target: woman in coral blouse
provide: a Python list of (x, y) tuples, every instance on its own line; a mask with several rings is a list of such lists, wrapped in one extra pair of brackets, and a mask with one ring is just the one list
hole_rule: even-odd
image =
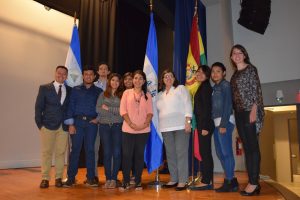
[(135, 190), (142, 190), (141, 177), (143, 169), (144, 163), (144, 151), (147, 140), (149, 135), (150, 129), (150, 123), (153, 115), (152, 106), (152, 99), (151, 95), (147, 91), (147, 82), (145, 73), (139, 69), (133, 73), (133, 88), (125, 90), (122, 97), (120, 105), (120, 113), (124, 120), (122, 128), (123, 133), (122, 140), (122, 144), (123, 158), (122, 162), (123, 174), (123, 183), (120, 189), (121, 191), (129, 189), (130, 177), (130, 173), (132, 162), (128, 162), (134, 159), (135, 173)]

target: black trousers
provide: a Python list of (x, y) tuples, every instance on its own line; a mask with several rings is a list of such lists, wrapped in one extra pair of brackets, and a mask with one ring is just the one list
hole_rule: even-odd
[(144, 154), (145, 146), (147, 142), (149, 134), (149, 133), (136, 134), (124, 133), (122, 136), (122, 157), (123, 155), (122, 162), (123, 182), (125, 183), (129, 183), (130, 181), (130, 171), (132, 168), (132, 163), (133, 163), (135, 170), (135, 182), (137, 183), (141, 183), (141, 177), (144, 165)]
[(204, 136), (201, 134), (201, 130), (197, 130), (199, 131), (199, 138), (200, 154), (202, 158), (201, 164), (201, 168), (202, 178), (201, 182), (207, 184), (212, 184), (213, 182), (213, 171), (214, 167), (212, 155), (211, 142), (212, 136), (212, 132), (210, 132), (205, 136)]
[(259, 184), (259, 180), (260, 166), (261, 157), (259, 147), (258, 135), (256, 132), (256, 126), (254, 121), (254, 123), (250, 123), (250, 111), (242, 111), (240, 112), (235, 112), (236, 124), (239, 136), (240, 136), (243, 145), (244, 153), (245, 151), (246, 166), (248, 174), (249, 183), (253, 185), (255, 185)]

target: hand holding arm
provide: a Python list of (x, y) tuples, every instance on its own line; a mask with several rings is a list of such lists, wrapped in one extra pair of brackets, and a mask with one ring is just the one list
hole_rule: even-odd
[(122, 116), (124, 120), (132, 129), (136, 130), (137, 126), (137, 125), (132, 122), (131, 121), (127, 113)]
[(107, 105), (103, 104), (102, 104), (101, 108), (107, 111), (109, 110), (109, 107)]

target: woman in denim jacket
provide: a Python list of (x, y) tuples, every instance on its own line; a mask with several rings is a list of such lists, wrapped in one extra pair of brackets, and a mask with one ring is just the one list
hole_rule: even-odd
[(234, 192), (238, 190), (238, 184), (237, 180), (234, 176), (235, 161), (234, 158), (232, 146), (232, 133), (234, 129), (234, 120), (232, 108), (232, 96), (230, 83), (225, 79), (226, 72), (226, 68), (221, 62), (217, 62), (212, 65), (211, 70), (212, 70), (211, 77), (212, 80), (215, 84), (213, 88), (212, 99), (212, 116), (215, 125), (214, 134), (215, 147), (217, 155), (221, 163), (223, 169), (225, 173), (225, 176), (223, 185), (215, 190), (217, 192)]

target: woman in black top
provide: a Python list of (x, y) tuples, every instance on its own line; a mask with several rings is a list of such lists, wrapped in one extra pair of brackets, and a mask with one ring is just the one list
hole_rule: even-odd
[(198, 186), (190, 187), (191, 190), (213, 190), (213, 161), (211, 147), (211, 142), (212, 134), (214, 130), (214, 127), (211, 114), (212, 112), (212, 88), (209, 81), (211, 70), (207, 65), (203, 65), (199, 67), (196, 73), (196, 78), (201, 84), (198, 89), (195, 95), (194, 100), (194, 112), (196, 119), (197, 127), (199, 135), (199, 140), (200, 152), (202, 159), (202, 163), (201, 167), (202, 177), (201, 182)]
[(247, 51), (242, 45), (238, 44), (232, 47), (230, 56), (233, 65), (236, 69), (231, 79), (231, 83), (233, 98), (233, 105), (235, 112), (236, 124), (239, 135), (242, 141), (243, 147), (245, 152), (246, 164), (249, 182), (246, 188), (240, 194), (244, 196), (250, 196), (260, 193), (259, 177), (260, 165), (260, 152), (259, 148), (258, 135), (262, 127), (264, 114), (262, 92), (259, 78), (256, 67), (251, 64)]

